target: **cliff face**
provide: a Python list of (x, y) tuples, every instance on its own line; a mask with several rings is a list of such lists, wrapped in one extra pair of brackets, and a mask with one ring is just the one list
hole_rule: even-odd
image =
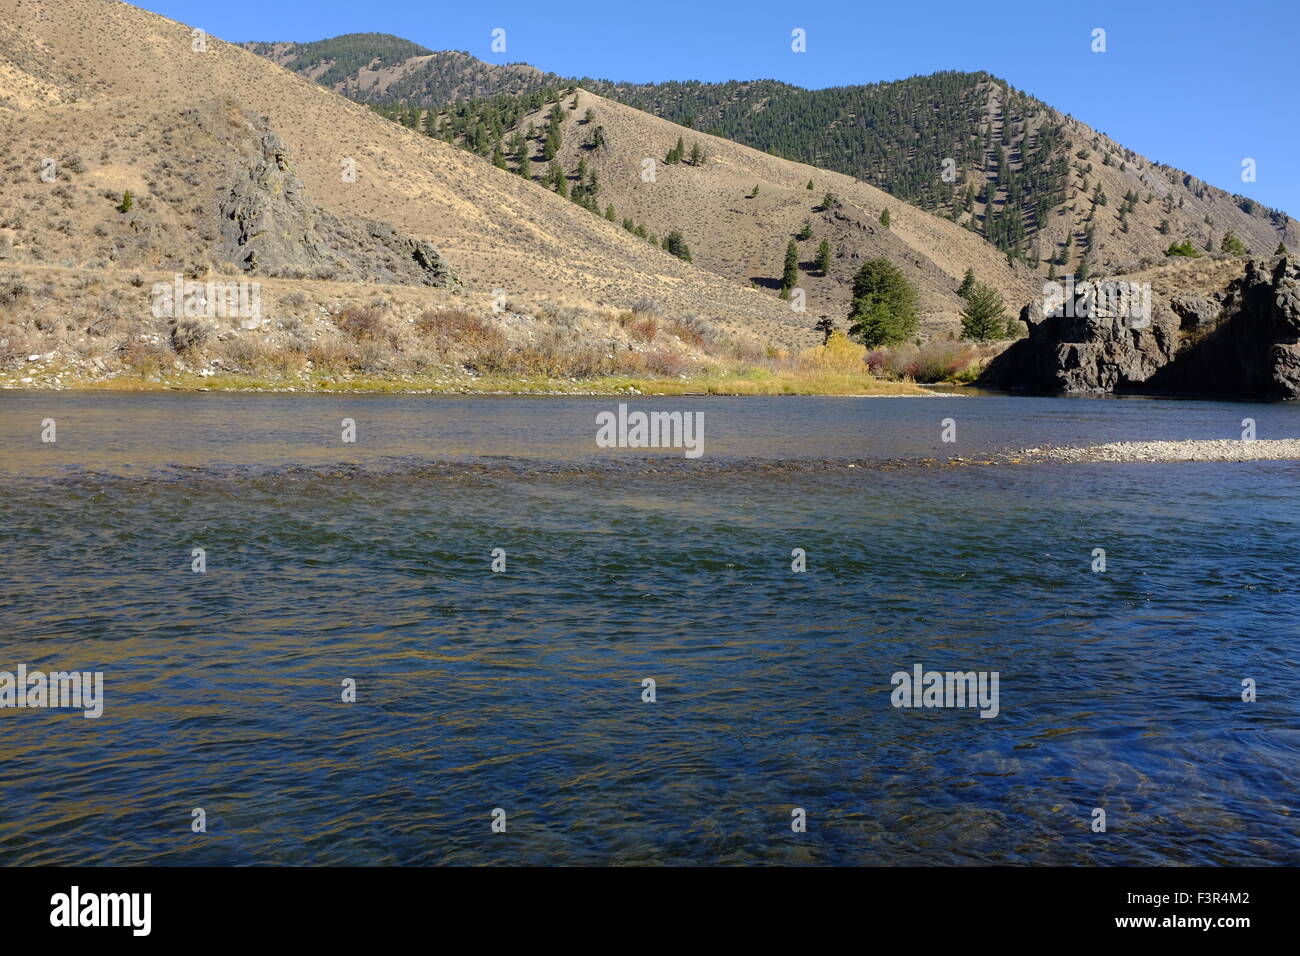
[(388, 223), (341, 218), (315, 205), (309, 198), (293, 168), (286, 145), (273, 130), (263, 130), (258, 160), (232, 183), (217, 204), (221, 223), (220, 257), (256, 274), (298, 276), (403, 284), (419, 284), (451, 289), (459, 288), (459, 281), (437, 249), (426, 241), (402, 236)]
[(1224, 290), (1208, 294), (1181, 293), (1154, 298), (1148, 314), (1138, 316), (1083, 295), (1070, 296), (1063, 308), (1049, 310), (1040, 299), (1025, 306), (1020, 315), (1030, 333), (991, 362), (978, 384), (988, 387), (1022, 391), (1080, 393), (1134, 392), (1222, 394), (1226, 396), (1271, 399), (1300, 399), (1300, 259), (1284, 256), (1274, 260), (1248, 261), (1244, 273)]

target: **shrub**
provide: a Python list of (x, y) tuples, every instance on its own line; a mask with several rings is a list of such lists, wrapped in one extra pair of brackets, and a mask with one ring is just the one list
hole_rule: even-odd
[(667, 349), (655, 349), (646, 354), (645, 359), (647, 369), (655, 374), (671, 377), (675, 377), (686, 374), (691, 369), (691, 364), (682, 355)]
[(207, 341), (209, 337), (209, 331), (206, 325), (193, 319), (182, 319), (175, 322), (170, 332), (170, 339), (173, 349), (178, 353), (190, 352), (202, 347)]
[(0, 306), (12, 305), (28, 294), (28, 288), (22, 278), (16, 275), (12, 275), (0, 279)]
[(683, 321), (671, 321), (665, 325), (665, 331), (675, 336), (683, 342), (697, 348), (704, 348), (704, 337), (701, 331), (691, 327)]
[(357, 341), (373, 340), (381, 336), (386, 329), (382, 314), (379, 309), (347, 307), (335, 317), (335, 324), (345, 334)]
[(798, 365), (806, 372), (864, 373), (869, 370), (867, 362), (868, 351), (864, 346), (851, 342), (843, 331), (833, 330), (829, 334), (824, 345), (812, 347), (801, 352), (798, 357)]
[(496, 348), (505, 342), (505, 337), (498, 329), (478, 315), (465, 310), (427, 310), (416, 319), (415, 326), (420, 333), (433, 339), (444, 348), (456, 346), (474, 349)]
[(647, 317), (632, 322), (629, 332), (632, 337), (638, 341), (647, 342), (654, 340), (658, 333), (659, 327), (657, 320), (651, 317)]

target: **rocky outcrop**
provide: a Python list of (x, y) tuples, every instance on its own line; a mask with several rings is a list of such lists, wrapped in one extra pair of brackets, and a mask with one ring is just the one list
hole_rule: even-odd
[(1133, 392), (1219, 394), (1227, 396), (1278, 399), (1300, 398), (1300, 261), (1283, 256), (1276, 260), (1248, 262), (1244, 274), (1219, 295), (1178, 294), (1151, 303), (1149, 315), (1138, 317), (1075, 296), (1047, 315), (1042, 301), (1031, 302), (1020, 313), (1030, 333), (992, 361), (978, 383), (986, 387), (1025, 391), (1080, 393)]
[(426, 285), (452, 289), (459, 288), (458, 278), (437, 249), (425, 240), (402, 236), (388, 223), (337, 216), (313, 204), (293, 170), (286, 145), (273, 130), (263, 128), (257, 157), (251, 166), (238, 175), (219, 200), (220, 230), (217, 257), (235, 263), (250, 273), (272, 276)]

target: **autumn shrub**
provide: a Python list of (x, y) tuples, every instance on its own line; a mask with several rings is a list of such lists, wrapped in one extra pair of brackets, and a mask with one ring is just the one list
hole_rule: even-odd
[(346, 307), (334, 319), (336, 326), (346, 335), (358, 342), (378, 340), (386, 330), (382, 312), (374, 308)]
[(423, 335), (431, 339), (444, 349), (456, 347), (477, 350), (494, 350), (503, 345), (506, 339), (501, 331), (482, 317), (465, 309), (426, 310), (415, 321), (416, 329)]

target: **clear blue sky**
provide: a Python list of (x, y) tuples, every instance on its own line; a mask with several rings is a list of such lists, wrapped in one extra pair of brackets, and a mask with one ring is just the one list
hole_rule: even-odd
[[(1009, 0), (987, 5), (930, 0), (842, 0), (834, 3), (715, 0), (608, 0), (598, 3), (521, 3), (472, 0), (136, 0), (139, 5), (229, 40), (315, 40), (352, 32), (390, 32), (434, 49), (462, 49), (490, 62), (523, 62), (563, 75), (638, 81), (774, 78), (811, 88), (872, 82), (949, 69), (989, 71), (1152, 159), (1179, 167), (1215, 185), (1300, 216), (1300, 0), (1087, 0)], [(797, 26), (807, 31), (807, 53), (792, 53), (789, 34)], [(491, 31), (498, 26), (508, 31), (505, 54), (490, 51)], [(1092, 30), (1106, 29), (1107, 53), (1091, 52)], [(1241, 181), (1242, 159), (1257, 161), (1257, 182)]]

